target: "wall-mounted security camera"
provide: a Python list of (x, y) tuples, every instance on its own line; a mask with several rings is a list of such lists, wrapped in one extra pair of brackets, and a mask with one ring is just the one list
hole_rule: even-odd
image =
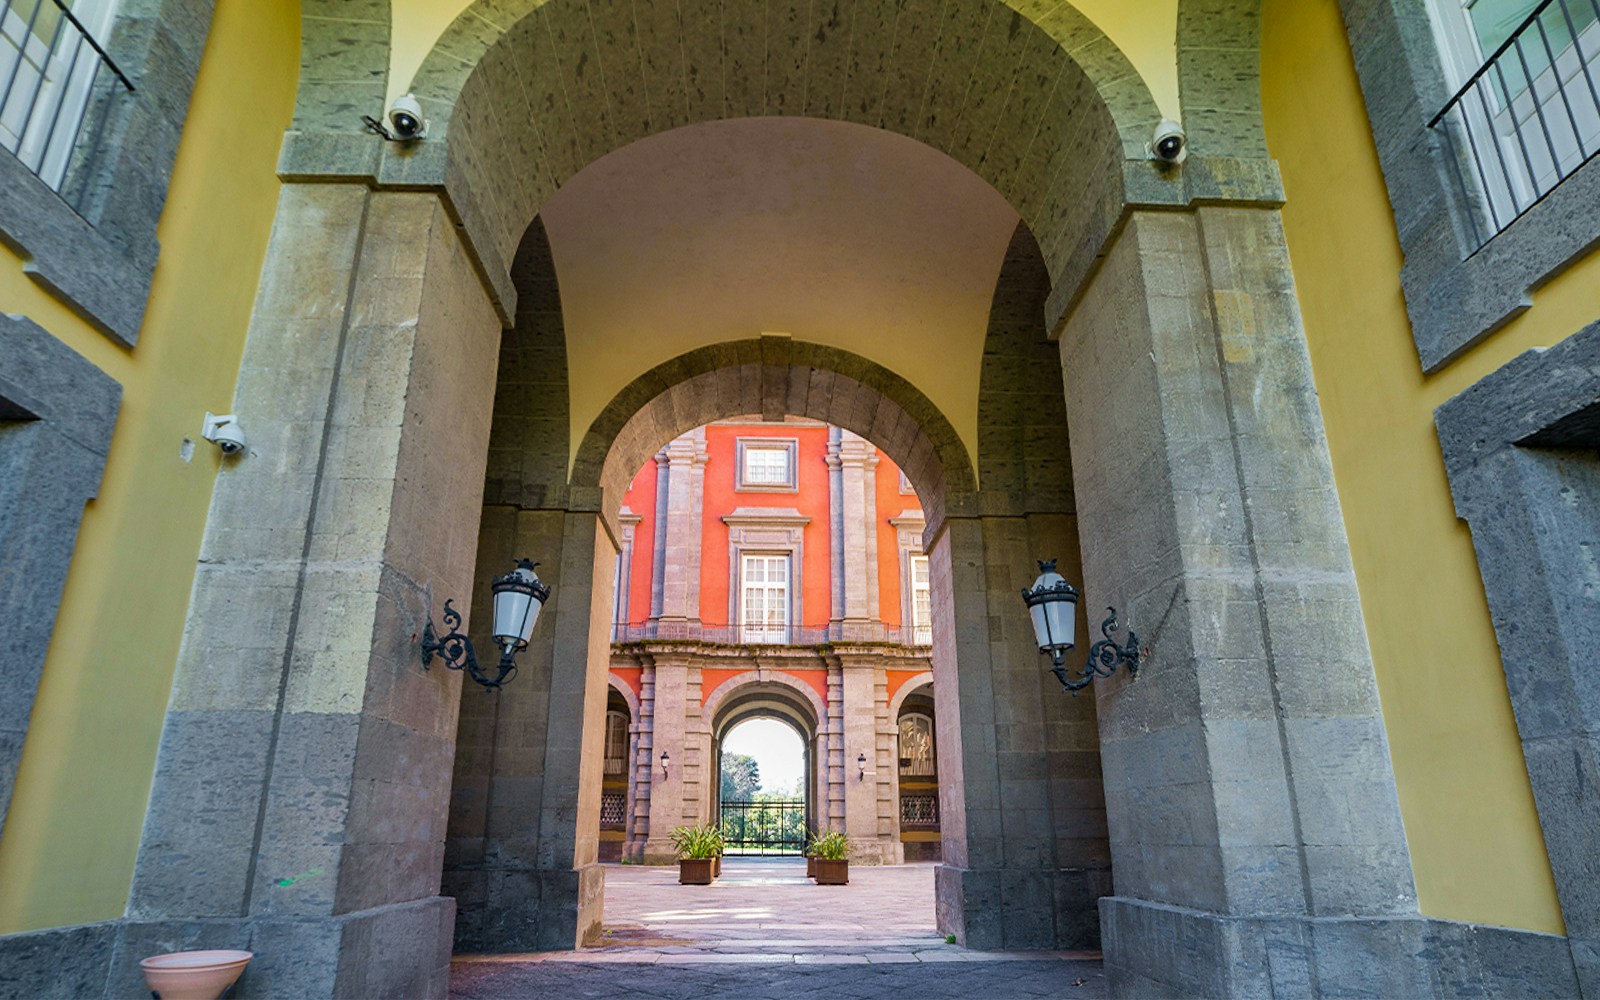
[(215, 415), (208, 411), (205, 415), (202, 432), (202, 437), (215, 443), (226, 457), (242, 453), (246, 445), (245, 434), (235, 414)]
[(362, 116), (362, 120), (369, 130), (389, 141), (409, 142), (426, 137), (429, 123), (423, 114), (420, 103), (409, 93), (396, 99), (386, 114), (387, 125), (367, 116)]
[(1180, 164), (1186, 159), (1187, 153), (1186, 135), (1181, 125), (1169, 119), (1163, 119), (1156, 127), (1152, 141), (1146, 148), (1151, 159), (1166, 164)]

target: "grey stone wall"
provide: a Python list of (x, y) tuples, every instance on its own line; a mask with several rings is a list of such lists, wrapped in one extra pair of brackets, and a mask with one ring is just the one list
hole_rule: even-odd
[(1594, 669), (1594, 650), (1600, 647), (1600, 584), (1595, 561), (1600, 539), (1600, 322), (1547, 350), (1528, 351), (1437, 409), (1436, 419), (1457, 512), (1470, 526), (1505, 670), (1507, 682), (1570, 945), (1570, 966), (1575, 968), (1583, 997), (1600, 997), (1600, 673)]
[(48, 646), (41, 638), (52, 633), (85, 504), (98, 492), (121, 399), (121, 386), (37, 325), (24, 318), (0, 315), (0, 621), (9, 622), (18, 637), (31, 633), (35, 640), (18, 642), (0, 664), (0, 833), (4, 826)]
[[(1108, 977), (1118, 994), (1183, 993), (1204, 984), (1226, 995), (1246, 989), (1247, 977), (1230, 952), (1226, 918), (1273, 914), (1291, 922), (1323, 917), (1380, 921), (1416, 915), (1415, 894), (1365, 635), (1277, 215), (1267, 210), (1217, 208), (1186, 215), (1134, 215), (1073, 317), (1061, 342), (1080, 529), (1084, 537), (1084, 587), (1118, 609), (1152, 652), (1135, 685), (1120, 675), (1099, 687), (1097, 703), (1116, 893), (1101, 909)], [(1360, 964), (1337, 951), (1347, 942), (1323, 935), (1307, 962)], [(1181, 962), (1162, 943), (1169, 933), (1205, 941)], [(1421, 956), (1410, 955), (1406, 975), (1420, 975)], [(1312, 979), (1307, 994), (1331, 989)]]
[(251, 418), (251, 452), (220, 477), (212, 504), (125, 922), (120, 929), (109, 988), (113, 996), (138, 991), (137, 959), (156, 951), (201, 945), (256, 950), (248, 987), (254, 995), (443, 995), (454, 905), (438, 894), (460, 678), (444, 669), (421, 670), (415, 637), (448, 596), (469, 606), (499, 328), (455, 231), (436, 198), (423, 194), (370, 194), (360, 187), (301, 185), (284, 189), (245, 351), (236, 401)]

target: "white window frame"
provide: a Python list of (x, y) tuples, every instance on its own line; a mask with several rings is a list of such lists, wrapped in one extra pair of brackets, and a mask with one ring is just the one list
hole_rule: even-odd
[[(913, 631), (913, 642), (917, 645), (932, 645), (932, 633), (931, 568), (928, 555), (909, 553), (907, 557), (907, 586), (909, 597), (910, 621)], [(922, 575), (922, 581), (918, 582), (919, 567)], [(923, 596), (923, 602), (918, 600), (919, 595)]]
[[(797, 458), (798, 454), (798, 438), (738, 438), (737, 443), (737, 462), (735, 487), (738, 492), (798, 492)], [(751, 452), (782, 452), (786, 454), (786, 477), (781, 481), (755, 481), (748, 476), (747, 459)]]
[[(13, 79), (5, 108), (0, 108), (0, 150), (10, 151), (55, 191), (64, 183), (78, 132), (92, 96), (90, 89), (102, 60), (50, 0), (42, 0), (41, 16), (51, 14), (56, 25), (48, 41), (38, 35), (39, 21), (30, 32), (28, 22), (35, 9), (31, 0), (0, 6), (0, 88)], [(104, 47), (119, 0), (79, 0), (68, 5), (91, 38)]]
[[(626, 713), (609, 709), (607, 716), (603, 746), (604, 776), (625, 776), (627, 772), (627, 763), (630, 719)], [(618, 754), (612, 755), (614, 732), (618, 737)]]
[[(1571, 100), (1572, 117), (1577, 119), (1577, 135), (1559, 90), (1563, 87), (1586, 98), (1585, 62), (1591, 75), (1600, 75), (1600, 18), (1579, 28), (1578, 37), (1556, 53), (1552, 66), (1534, 72), (1533, 80), (1507, 93), (1501, 89), (1498, 75), (1490, 71), (1484, 100), (1470, 92), (1457, 105), (1473, 135), (1494, 135), (1499, 150), (1479, 148), (1477, 155), (1492, 167), (1484, 172), (1492, 189), (1482, 194), (1494, 202), (1503, 227), (1555, 185), (1558, 174), (1570, 174), (1600, 142), (1600, 122), (1587, 100)], [(1481, 0), (1428, 0), (1436, 41), (1452, 91), (1459, 90), (1487, 64), (1491, 51), (1485, 51), (1470, 10)], [(1549, 153), (1540, 114), (1552, 124), (1548, 141), (1555, 146), (1553, 159)], [(1492, 218), (1484, 220), (1492, 232), (1496, 227)]]
[[(783, 552), (741, 552), (739, 567), (739, 622), (741, 641), (748, 644), (788, 644), (791, 625), (793, 572), (791, 554)], [(758, 613), (749, 607), (751, 591), (758, 587), (764, 594), (760, 622), (751, 617)], [(751, 579), (751, 567), (756, 560), (761, 562), (763, 579), (755, 586)], [(782, 569), (781, 586), (774, 586), (778, 582), (768, 578), (774, 566)], [(774, 601), (773, 594), (780, 596)]]

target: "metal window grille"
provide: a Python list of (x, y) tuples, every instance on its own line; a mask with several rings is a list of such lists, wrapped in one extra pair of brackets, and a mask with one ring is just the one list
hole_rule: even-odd
[(939, 823), (938, 810), (938, 796), (933, 794), (907, 795), (901, 796), (901, 828), (924, 827), (937, 827)]
[(606, 828), (622, 828), (625, 824), (625, 793), (618, 791), (603, 791), (601, 798), (601, 827)]
[(1468, 214), (1475, 249), (1481, 247), (1600, 151), (1600, 0), (1545, 0), (1537, 5), (1428, 124), (1441, 135), (1456, 181), (1471, 209)]
[(0, 145), (80, 212), (103, 151), (105, 134), (117, 104), (134, 93), (135, 87), (64, 0), (0, 0)]
[(763, 800), (724, 800), (720, 806), (720, 819), (727, 855), (801, 854), (806, 843), (805, 800)]

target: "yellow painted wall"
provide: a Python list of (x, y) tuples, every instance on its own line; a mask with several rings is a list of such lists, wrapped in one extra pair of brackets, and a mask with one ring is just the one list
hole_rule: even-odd
[(1431, 916), (1561, 933), (1561, 918), (1469, 531), (1455, 516), (1432, 416), (1436, 407), (1527, 349), (1554, 344), (1600, 316), (1600, 253), (1592, 253), (1539, 291), (1530, 310), (1434, 376), (1421, 373), (1399, 285), (1402, 255), (1336, 0), (1266, 0), (1263, 27), (1262, 83), (1268, 146), (1282, 167), (1288, 198), (1283, 217), (1377, 673), (1421, 906)]
[[(236, 0), (218, 4), (159, 232), (163, 248), (137, 349), (114, 346), (23, 275), (18, 257), (0, 247), (0, 311), (29, 316), (123, 385), (124, 395), (100, 495), (87, 507), (44, 670), (0, 851), (0, 933), (117, 918), (124, 910), (219, 453), (198, 437), (204, 410), (228, 411), (279, 186), (273, 170), (279, 145), (292, 114), (299, 63), (299, 7), (296, 0)], [(191, 463), (179, 459), (184, 437), (198, 441)]]
[[(1075, 0), (1074, 5), (1101, 29), (1121, 49), (1145, 81), (1163, 115), (1179, 119), (1179, 96), (1176, 55), (1177, 0)], [(389, 102), (407, 91), (416, 72), (445, 29), (473, 0), (392, 0), (391, 51), (387, 98)]]

